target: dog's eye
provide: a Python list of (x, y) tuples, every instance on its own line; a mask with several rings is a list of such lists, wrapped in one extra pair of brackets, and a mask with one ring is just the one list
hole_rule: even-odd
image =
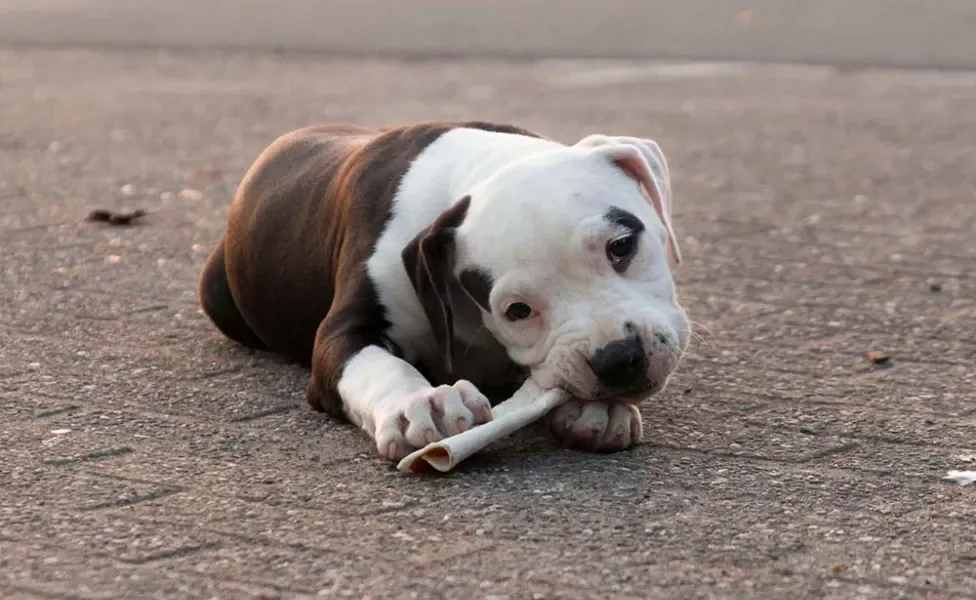
[(616, 269), (621, 270), (626, 268), (627, 264), (636, 252), (637, 246), (637, 236), (633, 234), (627, 234), (611, 240), (607, 243), (606, 250), (607, 256)]
[(507, 319), (512, 322), (526, 319), (531, 316), (532, 310), (530, 306), (522, 302), (516, 302), (509, 305), (506, 309), (504, 314)]

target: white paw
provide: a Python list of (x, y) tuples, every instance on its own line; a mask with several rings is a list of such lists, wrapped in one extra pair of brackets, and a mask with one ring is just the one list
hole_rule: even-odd
[(462, 432), (474, 426), (488, 422), (492, 418), (490, 402), (473, 384), (465, 380), (459, 380), (453, 385), (443, 385), (388, 400), (374, 414), (376, 427), (374, 436), (379, 454), (388, 460), (398, 461), (408, 454), (431, 443)]
[(574, 399), (552, 410), (547, 417), (550, 430), (557, 439), (572, 447), (602, 452), (611, 452), (625, 449), (641, 442), (643, 430), (640, 413), (636, 406), (623, 403), (609, 403), (594, 401), (585, 401)]

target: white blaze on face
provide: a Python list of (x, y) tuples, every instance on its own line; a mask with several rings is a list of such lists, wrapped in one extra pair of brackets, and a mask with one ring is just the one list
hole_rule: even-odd
[[(684, 311), (678, 304), (668, 261), (666, 229), (632, 177), (596, 152), (578, 148), (562, 148), (519, 161), (500, 171), (474, 193), (468, 217), (458, 232), (458, 269), (477, 267), (491, 274), (490, 314), (485, 316), (485, 324), (508, 349), (513, 361), (531, 367), (536, 378), (546, 386), (564, 386), (582, 398), (622, 396), (635, 401), (660, 390), (687, 346), (689, 327)], [(621, 376), (612, 372), (622, 361), (600, 351), (617, 342), (612, 348), (639, 348), (641, 360), (631, 355), (629, 363), (640, 365), (640, 377)], [(636, 338), (638, 346), (623, 344)], [(607, 245), (616, 240), (612, 253)]]

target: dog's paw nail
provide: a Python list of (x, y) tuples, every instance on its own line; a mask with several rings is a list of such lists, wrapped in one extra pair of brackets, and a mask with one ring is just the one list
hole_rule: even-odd
[(463, 432), (469, 429), (470, 426), (466, 418), (461, 417), (457, 419), (457, 426), (460, 431)]
[(398, 452), (397, 451), (397, 442), (390, 442), (387, 446), (385, 458), (389, 460), (396, 460)]
[(437, 436), (436, 432), (432, 429), (427, 429), (424, 433), (424, 438), (427, 444), (433, 443), (437, 440)]

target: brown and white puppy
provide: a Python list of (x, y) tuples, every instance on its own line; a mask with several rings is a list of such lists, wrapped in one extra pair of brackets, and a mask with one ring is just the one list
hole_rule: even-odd
[(281, 136), (264, 151), (245, 176), (230, 209), (228, 227), (202, 272), (200, 291), (203, 310), (225, 335), (249, 347), (272, 350), (312, 368), (306, 398), (313, 408), (349, 419), (373, 438), (381, 456), (395, 461), (417, 448), (490, 420), (490, 406), (529, 382), (544, 389), (561, 386), (578, 399), (550, 413), (552, 433), (572, 445), (597, 450), (623, 449), (641, 440), (641, 421), (634, 404), (661, 390), (685, 352), (690, 326), (678, 301), (669, 263), (681, 260), (670, 222), (671, 196), (668, 167), (660, 148), (652, 140), (594, 135), (568, 146), (513, 126), (472, 122), (419, 124), (381, 129), (342, 125), (308, 127)]

